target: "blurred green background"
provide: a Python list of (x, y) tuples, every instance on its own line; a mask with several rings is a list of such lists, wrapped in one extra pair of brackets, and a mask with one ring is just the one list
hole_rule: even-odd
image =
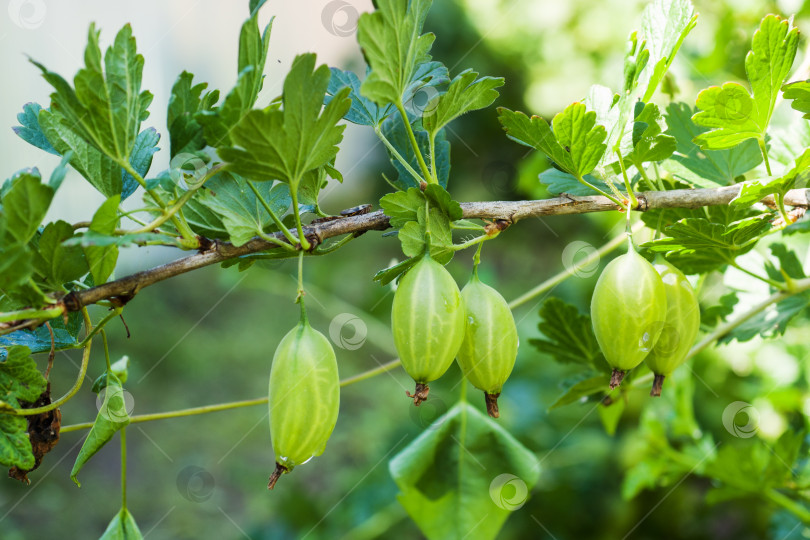
[[(416, 410), (403, 395), (411, 383), (401, 368), (343, 390), (340, 419), (325, 454), (280, 480), (275, 492), (265, 490), (274, 461), (265, 406), (199, 416), (139, 424), (129, 427), (129, 507), (149, 540), (176, 538), (420, 538), (419, 531), (395, 500), (397, 489), (387, 472), (387, 461), (457, 400), (459, 372), (455, 367), (431, 388), (431, 400)], [(586, 309), (598, 272), (572, 279), (514, 311), (522, 339), (518, 362), (501, 398), (501, 424), (539, 457), (543, 471), (529, 502), (507, 521), (501, 538), (666, 538), (755, 539), (769, 536), (770, 509), (757, 500), (704, 504), (709, 482), (695, 477), (626, 502), (620, 495), (624, 471), (640, 453), (639, 415), (652, 406), (662, 416), (675, 414), (669, 397), (653, 404), (643, 390), (633, 392), (615, 437), (607, 436), (591, 403), (547, 411), (572, 369), (554, 363), (527, 342), (537, 335), (538, 307), (549, 294)], [(294, 263), (258, 264), (246, 273), (209, 267), (142, 291), (124, 312), (133, 338), (117, 323), (109, 327), (113, 359), (128, 354), (132, 365), (126, 389), (134, 396), (134, 415), (264, 396), (274, 346), (296, 322)], [(425, 27), (438, 35), (432, 53), (455, 73), (470, 66), (483, 74), (507, 77), (497, 105), (549, 116), (585, 94), (592, 83), (618, 87), (626, 35), (636, 27), (645, 2), (614, 0), (557, 2), (548, 0), (436, 0)], [(0, 119), (9, 128), (25, 101), (47, 102), (48, 88), (26, 60), (25, 53), (69, 77), (79, 68), (89, 22), (96, 20), (108, 41), (123, 23), (131, 22), (145, 61), (144, 86), (156, 94), (147, 123), (165, 133), (165, 107), (173, 79), (185, 68), (217, 89), (233, 85), (238, 29), (248, 12), (242, 2), (184, 1), (113, 5), (96, 0), (75, 4), (35, 1), (9, 3), (25, 10), (0, 14), (0, 69), (4, 75)], [(721, 410), (733, 400), (752, 401), (762, 415), (758, 437), (771, 442), (797, 413), (809, 413), (807, 357), (810, 352), (806, 326), (794, 328), (778, 341), (726, 345), (698, 356), (692, 366), (697, 377), (671, 383), (694, 385), (697, 423), (721, 441), (731, 437), (721, 425)], [(329, 257), (306, 260), (309, 310), (315, 327), (327, 334), (335, 317), (348, 312), (361, 320), (338, 328), (334, 337), (342, 377), (359, 373), (395, 358), (389, 326), (392, 289), (370, 281), (375, 272), (401, 256), (397, 240), (371, 232)], [(0, 483), (0, 536), (5, 539), (99, 536), (119, 506), (119, 439), (102, 450), (82, 472), (80, 490), (68, 478), (84, 432), (66, 433), (26, 487), (9, 480)], [(770, 12), (793, 14), (801, 31), (810, 26), (802, 1), (696, 1), (700, 19), (672, 69), (683, 100), (692, 102), (699, 88), (744, 76), (743, 59), (760, 18)], [(522, 222), (483, 249), (482, 278), (511, 300), (562, 269), (564, 248), (577, 239), (598, 247), (621, 231), (621, 216), (557, 216)], [(450, 191), (460, 201), (545, 197), (536, 176), (544, 161), (503, 137), (494, 108), (465, 116), (451, 126), (452, 162)], [(360, 73), (362, 62), (351, 28), (354, 14), (370, 9), (370, 1), (349, 2), (327, 18), (327, 0), (293, 3), (270, 0), (262, 13), (262, 22), (276, 14), (262, 105), (279, 93), (284, 74), (295, 54), (315, 50), (321, 61)], [(321, 206), (329, 212), (377, 200), (388, 190), (379, 173), (389, 170), (382, 147), (370, 132), (350, 125), (337, 163), (347, 182), (326, 189)], [(86, 219), (102, 200), (73, 173), (60, 191), (51, 218)], [(0, 136), (0, 156), (5, 175), (36, 163), (47, 173), (57, 162), (3, 130)], [(100, 346), (95, 348), (84, 390), (62, 409), (64, 425), (91, 420), (97, 411), (89, 383), (104, 370)], [(119, 276), (180, 256), (167, 248), (129, 250), (117, 272)], [(72, 384), (80, 354), (59, 353), (51, 378), (57, 396)], [(461, 284), (469, 278), (472, 252), (462, 252), (447, 267)], [(761, 292), (740, 274), (725, 274), (726, 285)], [(157, 154), (152, 174), (168, 166), (165, 150)], [(366, 329), (365, 341), (355, 349), (355, 328)], [(470, 392), (473, 405), (483, 406), (478, 392)], [(757, 251), (748, 260), (762, 264)]]

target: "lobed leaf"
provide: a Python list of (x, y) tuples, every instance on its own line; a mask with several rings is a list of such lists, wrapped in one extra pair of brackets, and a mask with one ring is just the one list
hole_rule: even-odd
[(643, 39), (649, 52), (649, 60), (638, 78), (638, 86), (644, 89), (644, 93), (641, 99), (645, 103), (649, 101), (670, 67), (681, 45), (686, 37), (696, 25), (698, 16), (694, 11), (692, 3), (688, 0), (656, 0), (645, 8), (642, 14), (641, 30), (638, 38)]
[(454, 254), (452, 236), (449, 219), (439, 208), (431, 207), (428, 213), (422, 205), (417, 211), (417, 220), (406, 223), (398, 232), (398, 237), (401, 243), (403, 253), (409, 257), (415, 257), (424, 253), (426, 244), (425, 236), (429, 226), (430, 236), (430, 256), (441, 264), (446, 264), (452, 259)]
[(450, 84), (446, 93), (439, 95), (428, 103), (422, 120), (424, 129), (432, 136), (453, 120), (468, 112), (487, 107), (493, 103), (500, 93), (494, 89), (504, 85), (504, 78), (483, 77), (479, 79), (477, 72), (468, 69), (456, 76)]
[(99, 32), (91, 24), (85, 56), (85, 67), (80, 70), (74, 79), (74, 87), (57, 74), (46, 69), (43, 65), (32, 61), (42, 72), (44, 77), (54, 88), (51, 108), (53, 113), (58, 114), (60, 123), (98, 151), (118, 162), (128, 161), (138, 133), (140, 124), (149, 114), (147, 109), (152, 99), (151, 93), (141, 90), (143, 58), (136, 50), (136, 45), (130, 25), (125, 25), (116, 36), (113, 44), (107, 51), (102, 63), (102, 55), (99, 43)]
[(720, 185), (727, 185), (736, 182), (738, 178), (761, 163), (763, 158), (754, 140), (748, 140), (730, 149), (716, 150), (705, 150), (693, 142), (696, 137), (709, 129), (696, 125), (691, 118), (695, 111), (686, 103), (672, 103), (668, 105), (665, 117), (668, 127), (665, 133), (674, 137), (676, 142), (675, 154), (664, 165), (666, 169), (673, 173), (676, 177), (697, 187), (711, 188)]
[[(272, 218), (249, 187), (245, 179), (235, 174), (226, 171), (219, 173), (206, 183), (206, 187), (198, 196), (198, 202), (216, 214), (229, 234), (230, 240), (235, 246), (241, 246), (257, 235), (274, 229)], [(261, 182), (256, 185), (259, 192), (277, 216), (283, 216), (290, 207), (291, 201), (289, 186), (279, 183), (274, 186), (272, 182)]]
[(327, 104), (344, 88), (349, 88), (348, 97), (351, 101), (351, 106), (344, 117), (348, 121), (357, 124), (377, 127), (391, 114), (395, 111), (395, 107), (390, 103), (380, 107), (374, 102), (361, 94), (361, 81), (352, 71), (343, 71), (336, 68), (330, 68), (331, 76), (323, 104)]
[(606, 132), (604, 126), (596, 124), (596, 112), (587, 111), (585, 105), (577, 102), (569, 106), (562, 112), (555, 115), (552, 122), (554, 133), (546, 121), (536, 115), (530, 118), (521, 112), (514, 112), (504, 108), (498, 108), (499, 120), (510, 139), (543, 152), (564, 171), (579, 178), (593, 171), (607, 148), (604, 143)]
[(737, 221), (727, 225), (712, 222), (703, 218), (688, 218), (682, 219), (665, 229), (668, 237), (645, 243), (642, 247), (665, 254), (666, 258), (686, 274), (706, 273), (731, 263), (739, 256), (753, 249), (758, 238), (770, 229), (769, 214), (762, 214)]
[(324, 64), (315, 70), (315, 54), (297, 56), (285, 80), (282, 98), (282, 109), (273, 108), (249, 111), (232, 132), (230, 137), (235, 146), (219, 148), (218, 154), (230, 164), (229, 168), (238, 174), (257, 181), (278, 180), (291, 184), (291, 191), (296, 190), (305, 173), (323, 166), (332, 161), (339, 150), (337, 145), (342, 139), (345, 126), (337, 124), (352, 104), (347, 97), (349, 90), (344, 88), (321, 112), (323, 98), (329, 83), (330, 71)]
[(453, 407), (390, 461), (389, 470), (400, 491), (397, 498), (428, 539), (456, 539), (469, 538), (472, 531), (478, 540), (494, 539), (511, 512), (521, 507), (538, 480), (540, 465), (535, 456), (503, 428), (464, 401)]
[(802, 81), (797, 81), (783, 86), (783, 95), (784, 99), (791, 101), (791, 107), (795, 110), (804, 113), (803, 118), (810, 119), (810, 79)]
[(735, 205), (749, 206), (761, 200), (769, 195), (776, 194), (783, 195), (793, 188), (800, 180), (803, 185), (807, 185), (807, 169), (810, 168), (810, 149), (807, 149), (803, 154), (796, 159), (791, 169), (782, 176), (769, 178), (752, 180), (741, 184), (739, 195), (729, 203)]
[(600, 371), (606, 371), (608, 367), (599, 347), (593, 332), (590, 316), (580, 313), (576, 307), (556, 298), (549, 298), (540, 309), (539, 314), (541, 319), (538, 328), (543, 335), (544, 339), (533, 339), (529, 342), (541, 352), (550, 355), (559, 363), (573, 363), (591, 366)]
[(744, 141), (753, 138), (763, 143), (779, 92), (790, 72), (796, 53), (798, 42), (798, 30), (790, 22), (775, 15), (768, 15), (761, 21), (760, 26), (753, 36), (752, 47), (745, 59), (745, 66), (752, 93), (737, 83), (725, 83), (721, 87), (713, 86), (700, 92), (697, 99), (697, 106), (701, 111), (693, 116), (694, 123), (712, 129), (695, 137), (695, 143), (706, 149), (724, 149), (731, 148)]
[(167, 121), (170, 138), (170, 157), (173, 158), (179, 154), (199, 152), (207, 146), (204, 136), (202, 125), (198, 122), (197, 113), (212, 110), (219, 97), (219, 90), (213, 90), (202, 94), (207, 87), (208, 83), (199, 83), (192, 86), (193, 74), (183, 71), (179, 76), (172, 88), (168, 104)]
[(425, 18), (432, 4), (432, 0), (378, 0), (375, 4), (377, 11), (362, 14), (358, 21), (357, 38), (371, 71), (367, 76), (361, 87), (361, 93), (383, 108), (389, 104), (404, 105), (403, 95), (413, 79), (419, 65), (430, 60), (429, 51), (435, 38), (433, 34), (421, 34)]
[(74, 229), (69, 223), (60, 220), (47, 225), (38, 239), (37, 246), (34, 256), (34, 269), (39, 281), (43, 283), (51, 290), (63, 290), (62, 284), (78, 279), (89, 272), (88, 264), (82, 249), (76, 246), (65, 245), (62, 243), (74, 236)]

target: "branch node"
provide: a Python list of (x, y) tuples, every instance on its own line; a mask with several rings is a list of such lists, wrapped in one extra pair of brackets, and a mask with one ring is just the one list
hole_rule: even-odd
[(203, 253), (216, 248), (217, 246), (217, 241), (212, 240), (206, 237), (201, 235), (197, 235), (196, 237), (198, 241), (199, 245), (198, 252)]
[(76, 291), (72, 291), (66, 295), (62, 298), (61, 302), (65, 307), (66, 312), (73, 312), (80, 311), (84, 307), (79, 297), (76, 293)]

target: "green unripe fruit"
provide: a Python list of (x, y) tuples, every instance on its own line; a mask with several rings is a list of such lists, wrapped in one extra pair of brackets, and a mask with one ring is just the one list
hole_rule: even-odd
[(466, 329), (463, 341), (457, 355), (457, 361), (467, 379), (477, 388), (484, 391), (489, 416), (499, 417), (497, 399), (514, 366), (518, 348), (518, 335), (514, 319), (506, 301), (495, 289), (481, 282), (476, 273), (461, 292), (466, 316)]
[(662, 279), (650, 263), (631, 248), (627, 253), (616, 258), (608, 264), (601, 274), (595, 287), (591, 303), (591, 316), (595, 336), (608, 363), (613, 369), (610, 384), (611, 389), (618, 386), (627, 371), (639, 365), (653, 348), (663, 328), (667, 310), (666, 293)]
[(331, 345), (324, 335), (312, 328), (305, 318), (282, 339), (274, 355), (269, 382), (269, 400), (270, 426), (276, 462), (276, 468), (268, 486), (271, 490), (279, 476), (317, 456), (322, 454), (336, 423), (339, 407), (339, 390), (340, 384), (335, 353)]
[(698, 332), (700, 324), (700, 312), (698, 300), (693, 288), (684, 275), (676, 268), (663, 260), (655, 263), (654, 267), (661, 277), (666, 291), (667, 309), (665, 323), (661, 334), (653, 349), (644, 361), (655, 375), (651, 396), (660, 396), (662, 385), (665, 377), (669, 375), (685, 361)]
[(394, 297), (392, 311), (392, 326), (395, 345), (404, 369), (417, 382), (414, 394), (407, 393), (417, 406), (426, 399), (429, 391), (428, 383), (442, 376), (452, 363), (464, 337), (465, 325), (464, 310), (459, 289), (449, 272), (439, 263), (426, 255), (401, 278)]

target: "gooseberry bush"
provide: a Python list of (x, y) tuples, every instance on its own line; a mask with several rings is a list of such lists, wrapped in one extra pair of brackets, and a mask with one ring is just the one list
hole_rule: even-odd
[[(800, 36), (790, 19), (771, 14), (762, 19), (745, 60), (746, 84), (728, 82), (701, 90), (694, 104), (674, 101), (675, 81), (668, 69), (699, 18), (688, 0), (656, 0), (645, 8), (640, 29), (629, 36), (623, 70), (614, 89), (598, 85), (550, 120), (499, 107), (496, 116), (509, 140), (543, 153), (551, 165), (538, 178), (553, 196), (545, 200), (457, 202), (452, 195), (449, 125), (460, 116), (493, 106), (506, 80), (466, 69), (453, 72), (429, 54), (436, 36), (422, 31), (431, 0), (376, 0), (376, 10), (358, 18), (357, 40), (368, 66), (363, 74), (320, 65), (312, 53), (295, 57), (278, 99), (259, 104), (272, 26), (258, 26), (263, 0), (252, 0), (239, 38), (238, 77), (233, 88), (221, 94), (185, 71), (178, 76), (167, 105), (171, 166), (165, 171), (150, 170), (161, 134), (147, 123), (153, 95), (141, 87), (143, 63), (130, 27), (123, 27), (103, 54), (98, 30), (91, 25), (82, 68), (71, 81), (32, 59), (52, 91), (49, 104), (26, 103), (14, 129), (22, 140), (62, 159), (47, 178), (36, 167), (15, 173), (0, 187), (0, 460), (13, 478), (27, 483), (66, 432), (90, 428), (70, 474), (74, 482), (99, 450), (119, 435), (125, 481), (127, 425), (147, 419), (131, 416), (124, 401), (128, 361), (112, 362), (105, 330), (147, 286), (211, 264), (247, 271), (258, 260), (297, 258), (300, 320), (275, 348), (266, 398), (244, 404), (268, 404), (272, 449), (267, 448), (270, 497), (282, 497), (288, 474), (329, 449), (328, 441), (339, 418), (340, 389), (401, 366), (414, 381), (414, 391), (391, 399), (391, 406), (414, 407), (431, 400), (430, 385), (458, 361), (462, 378), (460, 400), (389, 461), (403, 508), (428, 538), (494, 538), (540, 480), (538, 449), (527, 448), (499, 424), (498, 396), (508, 394), (519, 341), (512, 309), (546, 292), (594, 260), (582, 259), (510, 303), (479, 277), (479, 266), (487, 266), (485, 245), (528, 217), (593, 212), (621, 212), (627, 227), (594, 255), (624, 250), (604, 268), (592, 294), (590, 314), (551, 296), (539, 308), (540, 337), (523, 343), (573, 370), (553, 408), (583, 403), (598, 411), (607, 433), (614, 434), (628, 400), (646, 400), (639, 428), (641, 450), (625, 476), (622, 495), (630, 499), (646, 489), (677, 484), (689, 473), (711, 480), (710, 500), (753, 498), (809, 527), (806, 419), (800, 418), (771, 446), (718, 441), (695, 420), (690, 359), (728, 342), (778, 338), (810, 314), (810, 280), (800, 260), (810, 222), (802, 218), (808, 206), (810, 79), (793, 71)], [(381, 284), (397, 283), (390, 318), (398, 359), (351, 378), (339, 378), (340, 357), (307, 316), (303, 277), (309, 257), (333, 254), (368, 231), (386, 231), (400, 242), (404, 260), (368, 275)], [(334, 165), (347, 122), (367, 127), (384, 145), (394, 172), (378, 175), (390, 188), (375, 210), (366, 203), (331, 216), (319, 204), (319, 192), (344, 180)], [(43, 222), (69, 169), (76, 171), (107, 199), (81, 222)], [(121, 248), (169, 246), (191, 255), (124, 277), (116, 272)], [(716, 291), (730, 267), (764, 283), (769, 294), (741, 310), (736, 290)], [(61, 404), (88, 391), (98, 393), (99, 413), (93, 422), (62, 426)], [(83, 350), (76, 382), (49, 380), (56, 350)], [(142, 538), (125, 496), (102, 538)], [(461, 289), (444, 265), (464, 250), (474, 262), (468, 282)], [(93, 343), (100, 343), (106, 361), (102, 376), (85, 386)], [(737, 260), (763, 241), (770, 253), (763, 268), (748, 268)], [(661, 395), (675, 402), (665, 418), (650, 405)], [(775, 109), (792, 106), (786, 125), (772, 126)], [(121, 203), (132, 196), (143, 200), (134, 210), (124, 210)], [(47, 369), (40, 370), (33, 355), (48, 355)], [(467, 398), (467, 381), (483, 395)], [(632, 390), (651, 386), (650, 399)], [(226, 409), (226, 405), (176, 415)], [(726, 428), (737, 430), (733, 413)], [(260, 363), (255, 376), (268, 375)], [(501, 493), (508, 483), (516, 494)]]

